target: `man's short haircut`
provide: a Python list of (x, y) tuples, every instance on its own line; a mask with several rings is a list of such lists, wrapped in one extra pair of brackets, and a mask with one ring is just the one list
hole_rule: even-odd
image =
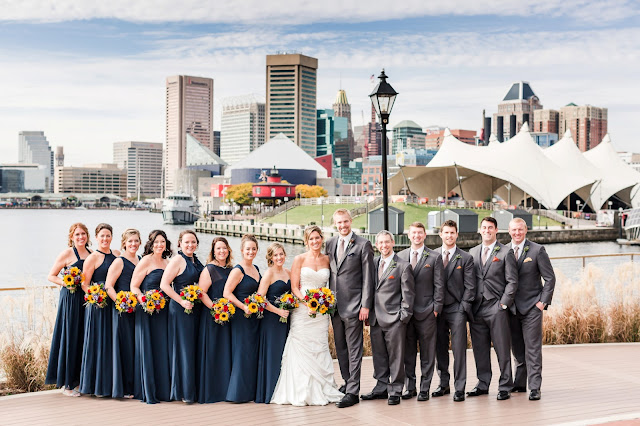
[(441, 231), (446, 225), (446, 227), (450, 227), (454, 228), (458, 233), (458, 229), (457, 224), (454, 220), (447, 220), (441, 224)]
[(512, 224), (519, 224), (524, 225), (525, 229), (529, 228), (528, 227), (525, 220), (519, 217), (515, 217), (509, 222), (509, 226), (510, 228)]
[(392, 233), (390, 231), (386, 230), (381, 230), (383, 231), (378, 232), (376, 236), (376, 243), (380, 237), (387, 234), (393, 243), (394, 241), (394, 237)]
[(414, 222), (409, 226), (412, 227), (420, 228), (425, 232), (426, 232), (426, 228), (425, 228), (424, 224), (418, 221)]
[(335, 210), (332, 216), (332, 218), (335, 224), (335, 217), (338, 215), (345, 215), (349, 217), (349, 219), (353, 219), (352, 218), (350, 211), (348, 209), (340, 208), (336, 210)]
[(486, 216), (488, 217), (484, 217), (481, 222), (487, 221), (488, 222), (492, 223), (497, 230), (498, 227), (497, 220), (494, 218), (490, 216)]

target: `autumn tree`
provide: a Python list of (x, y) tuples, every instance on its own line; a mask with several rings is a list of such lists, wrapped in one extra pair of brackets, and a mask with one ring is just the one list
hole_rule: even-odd
[(249, 205), (253, 202), (252, 191), (253, 183), (248, 182), (250, 183), (246, 183), (229, 186), (226, 190), (226, 194), (224, 198), (225, 202), (230, 202), (231, 198), (236, 203), (240, 205)]
[(295, 191), (296, 189), (296, 194), (303, 198), (315, 198), (327, 196), (328, 194), (327, 190), (320, 186), (316, 185), (311, 185), (301, 184), (296, 186)]

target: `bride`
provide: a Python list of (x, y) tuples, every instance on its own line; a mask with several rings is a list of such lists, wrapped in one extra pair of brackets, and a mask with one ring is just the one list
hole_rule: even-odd
[[(331, 402), (337, 402), (344, 396), (338, 390), (334, 380), (334, 368), (328, 345), (328, 330), (330, 319), (328, 315), (319, 315), (312, 319), (305, 304), (301, 302), (299, 307), (289, 315), (290, 328), (283, 354), (280, 375), (271, 402), (277, 404), (289, 404), (297, 406), (312, 405), (325, 405)], [(328, 256), (321, 253), (323, 238), (322, 230), (317, 226), (310, 226), (305, 229), (304, 241), (309, 251), (295, 257), (291, 272), (291, 286), (293, 294), (303, 301), (305, 291), (312, 288), (327, 286), (330, 273)]]

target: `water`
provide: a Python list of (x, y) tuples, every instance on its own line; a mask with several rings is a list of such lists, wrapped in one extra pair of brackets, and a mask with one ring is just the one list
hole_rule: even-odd
[[(21, 287), (27, 284), (48, 285), (46, 278), (55, 258), (67, 245), (69, 226), (75, 222), (82, 222), (87, 226), (92, 234), (97, 224), (104, 222), (109, 223), (114, 229), (113, 249), (120, 248), (120, 234), (127, 228), (136, 228), (142, 233), (143, 245), (150, 231), (157, 229), (163, 229), (172, 243), (175, 252), (178, 236), (181, 231), (191, 227), (183, 225), (164, 225), (160, 214), (141, 211), (87, 210), (34, 210), (0, 209), (0, 288)], [(545, 246), (550, 257), (595, 254), (640, 252), (640, 246), (620, 246), (614, 242), (550, 244)], [(582, 260), (553, 260), (554, 267), (561, 270), (568, 277), (575, 277), (582, 266)], [(210, 249), (211, 242), (215, 235), (199, 233), (200, 245), (196, 255), (204, 262)], [(588, 259), (586, 263), (593, 263), (606, 268), (612, 265), (628, 261), (629, 257), (605, 257), (593, 259)], [(287, 254), (286, 267), (290, 267), (295, 256), (304, 251), (303, 245), (284, 244)], [(263, 272), (266, 268), (265, 254), (268, 242), (259, 240), (259, 252), (255, 262)], [(237, 260), (240, 256), (240, 237), (227, 237)]]

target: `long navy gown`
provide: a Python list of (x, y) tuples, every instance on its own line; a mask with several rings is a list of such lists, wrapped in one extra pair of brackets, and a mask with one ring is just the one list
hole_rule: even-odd
[[(259, 319), (254, 315), (246, 319), (242, 310), (237, 309), (230, 323), (231, 329), (232, 369), (226, 400), (230, 402), (244, 402), (253, 401), (256, 393), (258, 360), (258, 349), (257, 345), (259, 334)], [(260, 283), (247, 274), (239, 264), (233, 268), (238, 268), (244, 275), (242, 279), (233, 292), (237, 299), (243, 302), (245, 298), (256, 292)]]
[[(85, 309), (85, 319), (84, 342), (82, 356), (82, 365), (80, 379), (79, 391), (84, 394), (93, 394), (99, 396), (110, 396), (112, 392), (113, 374), (112, 351), (112, 309), (108, 298), (107, 305), (102, 309), (89, 304)], [(106, 253), (96, 250), (104, 255), (103, 263), (95, 269), (92, 279), (92, 283), (104, 283), (106, 278), (109, 267), (116, 257), (112, 252)]]
[[(172, 299), (169, 303), (169, 320), (168, 327), (169, 349), (171, 380), (171, 400), (183, 400), (187, 402), (196, 402), (196, 371), (195, 371), (199, 318), (195, 310), (202, 308), (197, 303), (191, 314), (186, 314), (183, 307), (177, 302)], [(182, 288), (193, 284), (197, 285), (203, 266), (194, 255), (193, 260), (180, 251), (178, 253), (186, 260), (185, 270), (175, 278), (172, 284), (173, 289), (179, 294)]]
[[(121, 398), (126, 395), (134, 395), (134, 387), (135, 327), (135, 313), (119, 313), (114, 304), (112, 313), (113, 319), (112, 323), (113, 329), (113, 378), (112, 397), (117, 398)], [(124, 291), (130, 291), (130, 283), (136, 265), (121, 255), (123, 263), (123, 269), (114, 286), (115, 292)], [(136, 306), (137, 310), (143, 308)]]
[[(136, 367), (135, 384), (135, 398), (147, 403), (152, 404), (162, 401), (170, 401), (170, 388), (171, 390), (169, 363), (168, 325), (168, 302), (160, 312), (149, 315), (140, 307), (135, 313), (135, 363)], [(147, 274), (140, 286), (140, 291), (144, 293), (150, 290), (160, 290), (160, 283), (165, 269), (155, 269)]]
[[(84, 334), (84, 322), (85, 310), (83, 306), (84, 300), (84, 293), (79, 286), (73, 294), (66, 287), (62, 286), (60, 292), (58, 309), (52, 339), (45, 384), (55, 384), (57, 388), (64, 387), (68, 389), (72, 389), (79, 385)], [(73, 247), (74, 254), (78, 260), (69, 267), (78, 267), (82, 272), (84, 261), (80, 257), (77, 249)]]
[[(231, 331), (229, 323), (222, 325), (215, 323), (214, 318), (206, 311), (202, 311), (200, 321), (197, 357), (198, 379), (198, 403), (213, 403), (225, 400), (231, 372)], [(231, 269), (209, 264), (206, 267), (211, 278), (212, 283), (207, 293), (212, 301), (222, 297), (225, 284)], [(243, 314), (237, 310), (235, 315)]]
[[(289, 328), (287, 323), (280, 322), (280, 316), (274, 313), (265, 310), (264, 317), (260, 322), (259, 337), (259, 349), (257, 383), (255, 403), (269, 403), (272, 396), (279, 377), (281, 366), (282, 356), (288, 333)], [(290, 281), (277, 280), (269, 286), (266, 296), (270, 303), (277, 307), (279, 303), (278, 300), (283, 294), (291, 291), (291, 285)]]

